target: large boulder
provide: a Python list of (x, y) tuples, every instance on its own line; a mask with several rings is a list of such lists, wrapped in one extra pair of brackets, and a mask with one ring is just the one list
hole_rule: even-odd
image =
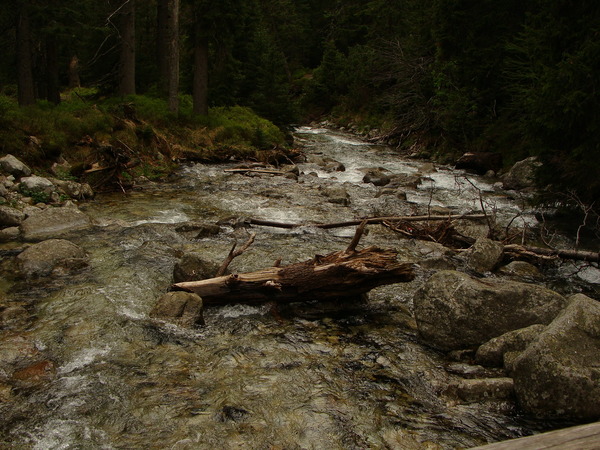
[(496, 172), (502, 168), (502, 156), (500, 153), (492, 152), (469, 152), (462, 155), (457, 161), (455, 165), (455, 169), (462, 169), (474, 172), (483, 175), (491, 170)]
[(70, 241), (59, 239), (52, 239), (32, 245), (16, 257), (16, 266), (20, 275), (25, 278), (31, 278), (51, 275), (53, 273), (63, 273), (78, 269), (87, 264), (87, 256), (85, 251)]
[(6, 173), (13, 175), (17, 178), (30, 176), (32, 172), (30, 168), (11, 154), (8, 154), (0, 159), (0, 170)]
[(488, 341), (509, 331), (526, 327), (533, 324), (549, 324), (566, 305), (566, 299), (560, 295), (541, 286), (503, 280), (475, 279), (463, 273), (454, 271), (440, 271), (433, 275), (414, 295), (414, 312), (420, 335), (428, 344), (443, 350), (451, 350), (475, 348)]
[(63, 207), (51, 207), (32, 214), (23, 221), (20, 226), (23, 239), (27, 241), (37, 241), (59, 237), (69, 232), (81, 230), (88, 228), (92, 225), (91, 219), (74, 205), (68, 205)]
[(524, 409), (540, 416), (556, 416), (581, 420), (597, 420), (600, 416), (600, 303), (581, 294), (570, 297), (570, 304), (546, 329), (514, 362), (512, 375), (514, 379), (517, 398)]
[(197, 294), (180, 291), (170, 292), (160, 298), (150, 313), (150, 317), (159, 319), (170, 322), (182, 327), (191, 328), (204, 324), (203, 313), (203, 303), (201, 298)]
[(0, 205), (0, 227), (10, 227), (19, 226), (24, 219), (26, 215), (21, 211), (11, 207)]
[(536, 186), (536, 176), (537, 170), (541, 167), (542, 163), (538, 161), (537, 157), (530, 157), (516, 163), (504, 177), (502, 181), (504, 189), (520, 190)]

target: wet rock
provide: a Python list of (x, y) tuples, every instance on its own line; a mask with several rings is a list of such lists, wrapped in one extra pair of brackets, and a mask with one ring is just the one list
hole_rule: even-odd
[(462, 169), (475, 172), (481, 175), (485, 174), (490, 170), (495, 172), (502, 168), (502, 156), (500, 153), (490, 152), (470, 152), (462, 155), (457, 161), (455, 165), (455, 169)]
[(55, 272), (60, 274), (81, 268), (87, 262), (87, 256), (84, 250), (69, 241), (60, 239), (51, 239), (32, 245), (21, 253), (15, 258), (17, 269), (22, 277), (29, 278), (47, 276)]
[(202, 254), (195, 252), (190, 252), (183, 255), (181, 259), (176, 264), (173, 271), (173, 279), (174, 283), (200, 280), (214, 277), (220, 265), (203, 257)]
[(392, 177), (382, 169), (368, 169), (365, 174), (362, 181), (365, 183), (371, 183), (377, 186), (384, 186), (390, 183)]
[(519, 279), (528, 281), (531, 280), (537, 281), (543, 279), (542, 273), (533, 265), (524, 261), (514, 261), (504, 266), (499, 268), (497, 272), (502, 275), (508, 276)]
[(475, 361), (479, 364), (494, 367), (500, 367), (504, 366), (504, 358), (505, 354), (510, 353), (522, 352), (534, 341), (538, 338), (541, 333), (545, 330), (546, 326), (541, 324), (536, 324), (525, 328), (514, 330), (492, 339), (479, 347), (475, 356)]
[(329, 160), (325, 159), (325, 164), (323, 167), (324, 170), (328, 172), (344, 172), (346, 169), (343, 163), (339, 162), (340, 161)]
[(442, 350), (452, 350), (477, 347), (493, 338), (512, 330), (523, 328), (536, 323), (547, 324), (551, 322), (566, 304), (566, 299), (560, 295), (541, 286), (510, 281), (473, 278), (463, 273), (452, 271), (442, 271), (435, 274), (414, 294), (414, 311), (420, 335), (424, 341)]
[(416, 189), (421, 182), (421, 176), (417, 174), (394, 174), (390, 176), (390, 180), (389, 187), (395, 187)]
[(503, 253), (503, 249), (504, 247), (502, 243), (485, 238), (478, 238), (465, 254), (467, 266), (476, 273), (483, 274), (492, 270), (500, 263)]
[(25, 214), (21, 211), (15, 208), (7, 206), (0, 205), (0, 227), (10, 227), (19, 226), (25, 218)]
[(600, 303), (581, 294), (577, 294), (569, 299), (570, 303), (565, 309), (545, 330), (534, 343), (530, 345), (515, 360), (512, 375), (515, 381), (515, 389), (519, 403), (524, 409), (539, 416), (572, 418), (579, 420), (597, 420), (600, 415)]
[(407, 196), (406, 192), (403, 191), (396, 187), (388, 187), (386, 186), (378, 191), (375, 196), (375, 198), (380, 198), (378, 197), (389, 195), (394, 196), (400, 200), (406, 201), (407, 200)]
[(221, 227), (217, 224), (201, 222), (187, 222), (176, 227), (176, 231), (180, 233), (195, 232), (195, 238), (199, 239), (211, 236), (215, 236), (221, 232)]
[(347, 191), (343, 186), (333, 186), (321, 189), (321, 194), (326, 197), (328, 202), (341, 205), (346, 206), (350, 205), (350, 196)]
[(536, 183), (536, 172), (542, 164), (537, 157), (529, 157), (524, 160), (517, 162), (502, 179), (503, 189), (521, 190), (527, 188), (534, 187)]
[(449, 384), (445, 394), (455, 396), (461, 401), (466, 403), (470, 403), (486, 401), (495, 401), (511, 399), (514, 395), (514, 385), (513, 378), (503, 377), (500, 378), (464, 379), (452, 382)]
[(150, 313), (150, 317), (156, 318), (170, 322), (182, 327), (188, 328), (192, 328), (200, 325), (204, 325), (203, 312), (203, 304), (202, 299), (197, 295), (192, 293), (177, 291), (179, 292), (169, 292), (160, 298)]
[(82, 230), (88, 228), (92, 225), (90, 218), (73, 205), (68, 205), (63, 207), (51, 207), (29, 216), (21, 223), (20, 228), (24, 240), (29, 241), (37, 241), (61, 236), (69, 232)]
[(26, 165), (11, 154), (8, 154), (0, 159), (0, 170), (6, 173), (13, 175), (18, 178), (23, 177), (27, 177), (31, 175), (31, 169)]

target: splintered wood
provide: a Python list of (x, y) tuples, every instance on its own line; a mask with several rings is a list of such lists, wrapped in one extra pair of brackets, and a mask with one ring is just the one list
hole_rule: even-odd
[(196, 293), (204, 300), (205, 304), (254, 303), (269, 301), (286, 302), (317, 300), (328, 300), (337, 298), (354, 297), (365, 293), (378, 286), (411, 281), (415, 277), (412, 263), (398, 263), (396, 250), (371, 247), (356, 251), (355, 248), (364, 228), (363, 224), (346, 250), (331, 253), (323, 256), (319, 255), (310, 260), (281, 267), (271, 267), (253, 272), (228, 275), (203, 280), (177, 283), (171, 288)]

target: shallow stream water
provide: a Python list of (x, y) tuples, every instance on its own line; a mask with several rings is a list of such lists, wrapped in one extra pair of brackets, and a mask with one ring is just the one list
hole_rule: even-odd
[[(458, 171), (424, 162), (399, 158), (393, 149), (366, 143), (353, 137), (323, 129), (301, 128), (295, 135), (309, 155), (329, 157), (346, 165), (345, 172), (326, 172), (316, 163), (301, 163), (298, 181), (279, 176), (247, 176), (225, 172), (229, 165), (187, 165), (169, 182), (144, 185), (128, 194), (106, 195), (80, 207), (98, 223), (94, 229), (71, 238), (90, 254), (90, 266), (77, 275), (33, 286), (16, 285), (8, 294), (35, 303), (36, 317), (28, 330), (5, 339), (4, 352), (28, 350), (35, 357), (51, 362), (54, 374), (45, 382), (13, 391), (0, 406), (4, 421), (0, 442), (7, 448), (58, 449), (266, 449), (465, 448), (546, 430), (550, 425), (527, 417), (510, 401), (461, 403), (444, 394), (446, 386), (457, 378), (445, 356), (421, 345), (411, 313), (413, 293), (432, 272), (420, 267), (413, 282), (376, 288), (366, 301), (343, 306), (321, 305), (306, 300), (274, 311), (273, 305), (207, 307), (204, 328), (189, 330), (148, 319), (150, 309), (171, 284), (174, 265), (184, 252), (197, 250), (216, 263), (222, 262), (234, 242), (245, 242), (249, 231), (230, 218), (250, 217), (293, 223), (339, 222), (367, 216), (424, 213), (436, 208), (458, 213), (480, 211), (481, 192), (505, 222), (522, 211), (521, 204), (496, 190), (491, 182), (473, 176), (466, 182)], [(355, 229), (322, 230), (307, 225), (292, 230), (254, 226), (255, 244), (231, 264), (231, 271), (243, 272), (265, 268), (281, 257), (284, 265), (346, 248)], [(418, 263), (440, 248), (406, 239), (380, 226), (372, 226), (360, 244), (397, 248), (400, 260)], [(421, 185), (406, 189), (407, 201), (391, 196), (376, 196), (379, 188), (362, 182), (363, 168), (382, 167), (393, 173), (422, 176)], [(223, 224), (219, 235), (198, 239), (178, 226), (192, 221)], [(350, 196), (350, 205), (331, 203), (325, 193), (333, 186), (343, 186)], [(518, 220), (534, 225), (535, 217), (525, 212)]]

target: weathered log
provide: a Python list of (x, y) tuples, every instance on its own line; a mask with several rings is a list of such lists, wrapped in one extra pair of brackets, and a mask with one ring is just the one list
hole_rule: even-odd
[(401, 216), (375, 217), (335, 223), (309, 224), (301, 224), (285, 223), (267, 220), (252, 218), (245, 219), (245, 223), (253, 225), (269, 226), (279, 228), (290, 229), (305, 226), (312, 226), (317, 228), (326, 229), (348, 227), (360, 225), (364, 220), (369, 224), (380, 224), (389, 221), (430, 221), (451, 220), (464, 219), (477, 220), (486, 218), (485, 214), (465, 214), (463, 215), (433, 215), (411, 216)]
[(600, 252), (593, 252), (576, 250), (560, 249), (553, 249), (520, 245), (514, 244), (509, 245), (505, 245), (504, 248), (505, 253), (509, 253), (519, 255), (546, 257), (576, 260), (590, 262), (600, 262)]
[(312, 260), (280, 267), (271, 267), (253, 272), (236, 274), (197, 281), (177, 283), (172, 286), (172, 290), (182, 290), (197, 293), (207, 304), (252, 303), (269, 301), (284, 302), (311, 300), (325, 300), (343, 297), (356, 296), (365, 293), (378, 286), (411, 281), (414, 277), (413, 265), (409, 263), (399, 263), (396, 258), (398, 253), (392, 249), (383, 249), (376, 247), (371, 247), (358, 251), (347, 250), (331, 253), (324, 256), (317, 255)]

